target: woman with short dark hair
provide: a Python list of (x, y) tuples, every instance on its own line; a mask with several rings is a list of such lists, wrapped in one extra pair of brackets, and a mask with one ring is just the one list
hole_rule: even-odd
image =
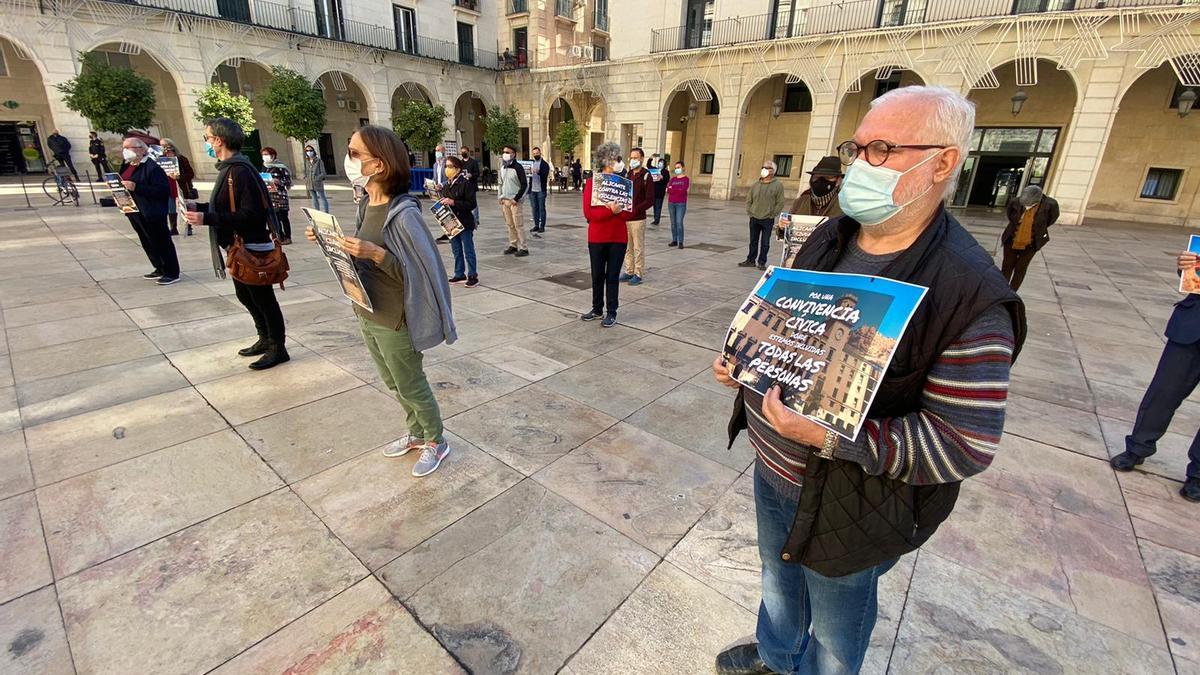
[(473, 288), (479, 284), (473, 235), (476, 228), (476, 223), (473, 212), (476, 207), (476, 190), (463, 172), (465, 162), (456, 156), (448, 156), (445, 160), (446, 164), (445, 171), (447, 182), (442, 188), (441, 193), (442, 197), (439, 203), (450, 208), (463, 227), (463, 231), (450, 241), (455, 263), (454, 276), (448, 281), (453, 284), (465, 282), (466, 287)]
[[(241, 152), (246, 134), (235, 121), (217, 117), (206, 127), (204, 137), (207, 153), (218, 160), (218, 174), (205, 212), (190, 211), (184, 215), (189, 224), (209, 226), (214, 270), (219, 278), (226, 278), (225, 265), (220, 249), (230, 249), (236, 235), (240, 237), (245, 249), (253, 253), (266, 253), (274, 250), (275, 244), (271, 230), (270, 207), (265, 187), (257, 169)], [(285, 345), (284, 320), (272, 285), (252, 285), (233, 279), (236, 296), (252, 316), (259, 339), (252, 345), (237, 352), (242, 356), (261, 356), (248, 366), (254, 370), (266, 369), (290, 360)]]
[(325, 190), (324, 182), (327, 174), (323, 162), (313, 145), (304, 145), (304, 169), (303, 174), (306, 189), (312, 201), (313, 209), (329, 212), (329, 202)]
[[(391, 129), (366, 124), (351, 137), (344, 166), (353, 185), (364, 186), (366, 197), (359, 201), (355, 235), (344, 238), (343, 249), (353, 257), (372, 306), (372, 311), (355, 305), (363, 337), (385, 385), (395, 394), (406, 413), (408, 433), (385, 447), (383, 455), (396, 458), (418, 448), (422, 453), (412, 469), (413, 476), (425, 476), (437, 469), (450, 450), (445, 438), (440, 410), (423, 369), (423, 351), (457, 340), (451, 309), (449, 284), (434, 239), (427, 229), (419, 202), (409, 194), (410, 169), (403, 143)], [(311, 226), (306, 233), (310, 242), (317, 239)]]
[(293, 184), (290, 170), (286, 164), (278, 160), (278, 152), (272, 147), (268, 146), (261, 149), (264, 171), (270, 174), (272, 179), (268, 187), (271, 197), (271, 201), (279, 222), (281, 243), (285, 245), (291, 244), (291, 229), (289, 216), (290, 202), (288, 191)]

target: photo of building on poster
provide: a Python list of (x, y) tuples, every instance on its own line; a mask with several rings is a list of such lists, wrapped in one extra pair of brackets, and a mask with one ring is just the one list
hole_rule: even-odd
[(783, 405), (852, 441), (856, 438), (898, 344), (912, 316), (928, 289), (923, 287), (873, 276), (806, 271), (772, 267), (767, 271), (735, 315), (722, 349), (734, 379), (762, 394), (777, 383), (780, 387)]
[[(1183, 293), (1200, 293), (1200, 268), (1195, 268), (1191, 270), (1182, 270), (1180, 276), (1179, 291)], [(1200, 257), (1200, 235), (1190, 235), (1187, 250), (1188, 252), (1196, 254)]]

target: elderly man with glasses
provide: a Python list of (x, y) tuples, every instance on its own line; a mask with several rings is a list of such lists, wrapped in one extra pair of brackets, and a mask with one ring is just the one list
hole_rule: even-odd
[(142, 138), (130, 136), (124, 139), (122, 145), (123, 162), (118, 171), (122, 184), (130, 194), (139, 211), (126, 214), (153, 269), (142, 277), (162, 285), (170, 285), (179, 282), (180, 268), (168, 226), (168, 206), (172, 203), (170, 179), (156, 161), (148, 155), (149, 148)]
[(943, 206), (959, 175), (974, 124), (974, 104), (945, 88), (913, 86), (894, 90), (874, 100), (853, 138), (837, 148), (847, 171), (837, 198), (845, 217), (825, 222), (810, 237), (793, 262), (795, 268), (886, 277), (926, 287), (930, 290), (918, 307), (873, 400), (856, 441), (848, 441), (784, 407), (777, 386), (762, 396), (733, 380), (722, 356), (712, 366), (718, 382), (739, 390), (730, 426), (730, 443), (745, 428), (756, 451), (755, 496), (763, 589), (755, 643), (734, 647), (717, 656), (717, 672), (724, 674), (804, 673), (809, 674), (858, 673), (877, 618), (877, 582), (903, 555), (920, 547), (952, 512), (961, 481), (988, 468), (1002, 435), (1010, 366), (1025, 338), (1024, 308), (988, 255)]

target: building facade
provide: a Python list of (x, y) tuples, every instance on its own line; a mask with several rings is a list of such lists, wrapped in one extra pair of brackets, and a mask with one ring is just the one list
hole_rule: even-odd
[[(977, 102), (977, 129), (953, 206), (1000, 207), (1025, 184), (1038, 183), (1060, 202), (1063, 224), (1091, 218), (1200, 226), (1200, 113), (1190, 112), (1200, 88), (1200, 0), (663, 0), (653, 3), (565, 0), (291, 0), (144, 0), (135, 4), (110, 0), (2, 0), (0, 88), (8, 93), (0, 111), (0, 149), (20, 141), (19, 123), (35, 122), (40, 139), (57, 125), (82, 154), (88, 124), (66, 109), (54, 85), (75, 76), (78, 52), (98, 50), (156, 80), (159, 130), (201, 151), (194, 92), (217, 77), (251, 96), (265, 85), (269, 66), (281, 63), (307, 75), (324, 91), (331, 114), (321, 150), (338, 168), (344, 138), (363, 120), (385, 123), (404, 98), (422, 98), (446, 107), (450, 134), (478, 152), (487, 108), (512, 104), (519, 112), (521, 154), (551, 146), (560, 124), (573, 119), (583, 132), (581, 143), (569, 152), (552, 148), (545, 153), (557, 165), (568, 153), (585, 159), (602, 140), (613, 140), (686, 161), (695, 191), (717, 199), (739, 198), (753, 182), (762, 161), (774, 160), (787, 187), (798, 192), (806, 184), (804, 172), (851, 134), (875, 97), (892, 88), (918, 83), (942, 85), (961, 92)], [(272, 135), (266, 112), (256, 105), (262, 145), (286, 146), (294, 161), (300, 148)]]

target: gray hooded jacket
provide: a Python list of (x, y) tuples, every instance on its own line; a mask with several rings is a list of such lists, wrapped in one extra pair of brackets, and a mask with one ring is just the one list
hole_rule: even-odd
[[(443, 342), (451, 344), (457, 340), (456, 328), (452, 314), (450, 290), (445, 269), (434, 239), (427, 229), (419, 202), (408, 194), (392, 197), (383, 229), (384, 246), (400, 263), (404, 273), (404, 302), (405, 322), (415, 351), (426, 351)], [(368, 201), (364, 198), (358, 205), (357, 225), (362, 223)]]

